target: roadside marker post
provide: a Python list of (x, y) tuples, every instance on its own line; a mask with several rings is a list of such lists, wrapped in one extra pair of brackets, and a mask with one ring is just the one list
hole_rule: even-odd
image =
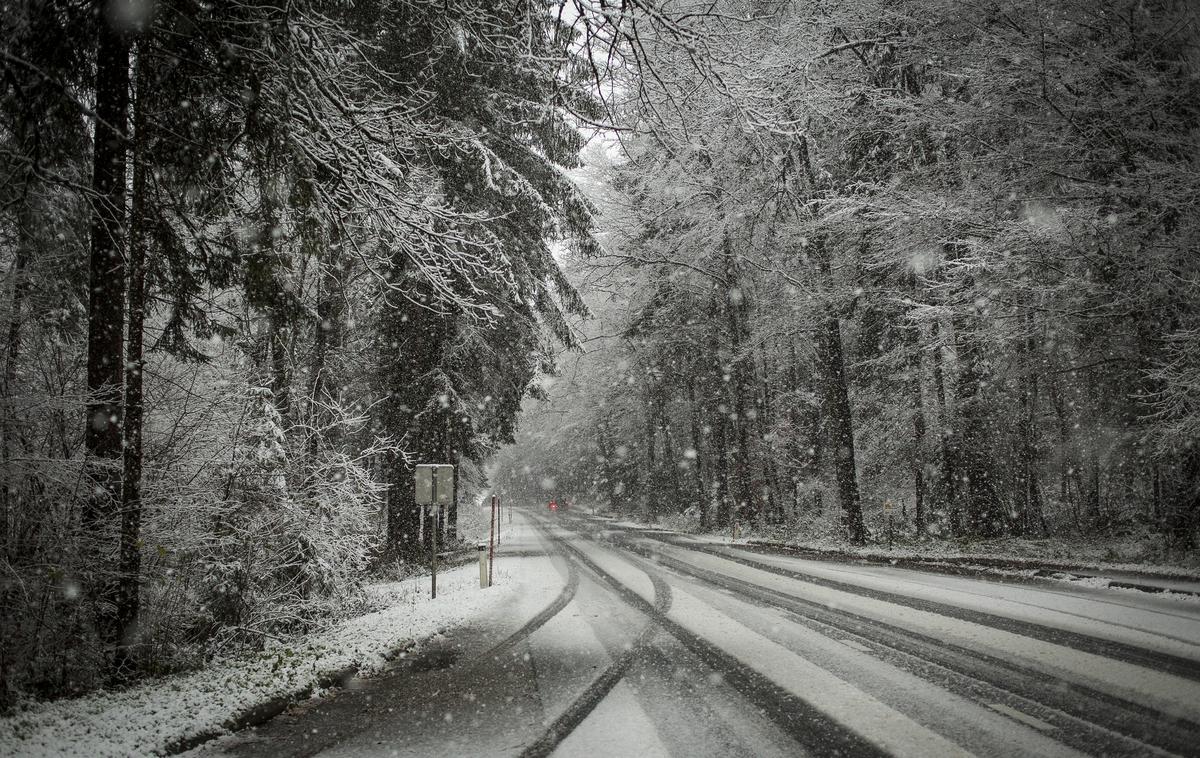
[(487, 560), (487, 545), (481, 541), (477, 546), (480, 586), (480, 588), (488, 588), (489, 582)]
[[(431, 537), (431, 599), (436, 599), (438, 559), (438, 544), (437, 540), (439, 523), (438, 522), (439, 508), (435, 505), (430, 507), (434, 516), (431, 519), (433, 527)], [(433, 487), (434, 491), (434, 497), (436, 502), (436, 482)]]
[(437, 534), (440, 527), (441, 505), (448, 504), (453, 495), (454, 485), (454, 466), (447, 464), (417, 464), (414, 475), (415, 499), (416, 505), (427, 506), (431, 509), (431, 553), (430, 557), (431, 573), (431, 599), (436, 599), (437, 586), (438, 550)]
[(492, 567), (494, 562), (494, 547), (496, 542), (495, 537), (497, 525), (497, 496), (492, 494), (491, 503), (491, 513), (489, 535), (488, 575), (488, 585), (491, 585), (493, 577)]
[(883, 504), (884, 510), (887, 516), (888, 550), (890, 551), (893, 547), (893, 516), (894, 504), (890, 499), (886, 499)]

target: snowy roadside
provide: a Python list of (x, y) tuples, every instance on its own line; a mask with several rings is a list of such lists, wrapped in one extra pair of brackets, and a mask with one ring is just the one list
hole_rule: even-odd
[(372, 585), (368, 590), (376, 604), (387, 603), (387, 608), (342, 622), (325, 631), (279, 643), (253, 657), (219, 661), (198, 672), (155, 680), (119, 692), (98, 692), (76, 699), (34, 704), (0, 721), (0, 756), (120, 756), (173, 753), (252, 721), (260, 721), (290, 704), (356, 674), (368, 674), (382, 669), (390, 658), (420, 640), (445, 631), (479, 614), (487, 614), (512, 599), (517, 584), (512, 582), (481, 591), (476, 566), (469, 564), (438, 574), (438, 599), (429, 600), (429, 576), (417, 576), (400, 582)]

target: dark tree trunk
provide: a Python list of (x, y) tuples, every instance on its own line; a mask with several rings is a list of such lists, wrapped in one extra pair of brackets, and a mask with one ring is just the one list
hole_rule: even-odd
[(931, 327), (932, 342), (935, 346), (933, 365), (933, 376), (940, 420), (941, 472), (942, 495), (947, 516), (950, 534), (956, 536), (961, 533), (961, 514), (957, 496), (955, 461), (954, 414), (947, 401), (943, 366), (944, 348), (940, 343), (939, 334), (940, 330), (938, 322), (934, 321)]
[[(962, 335), (957, 341), (960, 372), (957, 383), (958, 395), (959, 433), (955, 435), (957, 464), (963, 483), (967, 528), (971, 535), (982, 537), (997, 537), (1004, 529), (1007, 517), (1000, 503), (991, 477), (992, 457), (991, 425), (987, 403), (986, 389), (991, 383), (978, 340), (960, 325), (956, 325), (956, 336)], [(977, 305), (973, 317), (974, 324), (983, 317)]]
[[(129, 258), (128, 313), (124, 409), (124, 446), (119, 579), (116, 613), (120, 630), (120, 643), (125, 650), (134, 643), (140, 596), (139, 590), (141, 559), (139, 543), (142, 511), (141, 486), (143, 459), (143, 399), (146, 251), (149, 237), (148, 192), (146, 153), (149, 143), (145, 110), (149, 78), (145, 61), (138, 56), (137, 100), (134, 105), (133, 191)], [(118, 665), (127, 657), (118, 654)]]
[(10, 531), (14, 506), (11, 498), (18, 488), (10, 462), (14, 451), (19, 419), (15, 416), (12, 400), (16, 387), (21, 348), (24, 307), (30, 287), (29, 275), (27, 271), (32, 254), (33, 242), (34, 217), (27, 200), (19, 214), (17, 224), (17, 245), (12, 274), (11, 314), (6, 343), (2, 392), (5, 401), (0, 420), (0, 465), (10, 478), (6, 486), (0, 487), (0, 545), (7, 545), (11, 538)]
[(445, 528), (446, 534), (446, 545), (458, 540), (457, 526), (458, 522), (458, 504), (460, 487), (461, 467), (461, 457), (452, 452), (452, 457), (447, 460), (454, 465), (453, 489), (451, 501), (447, 508)]
[(820, 339), (820, 362), (825, 375), (826, 395), (826, 407), (828, 416), (830, 443), (834, 453), (835, 473), (840, 504), (847, 536), (852, 544), (863, 544), (866, 539), (856, 475), (852, 414), (844, 365), (843, 350), (839, 318), (830, 318), (825, 321)]
[(663, 492), (673, 500), (668, 510), (675, 512), (681, 511), (680, 504), (686, 502), (686, 498), (681, 491), (679, 483), (679, 468), (677, 461), (672, 429), (668, 415), (668, 404), (665, 396), (666, 390), (665, 386), (660, 389), (657, 400), (660, 435), (662, 442), (662, 465), (661, 470), (666, 486)]
[(607, 420), (602, 419), (598, 425), (597, 443), (599, 451), (603, 459), (602, 469), (609, 498), (609, 504), (616, 511), (623, 512), (624, 504), (623, 494), (620, 490), (617, 470), (613, 465), (614, 448), (611, 443), (609, 426)]
[(703, 446), (700, 420), (701, 414), (697, 404), (694, 377), (689, 377), (687, 381), (688, 400), (690, 411), (690, 422), (693, 451), (695, 456), (692, 462), (693, 473), (700, 518), (700, 529), (708, 528), (710, 521), (708, 499), (706, 493), (702, 456)]
[(1022, 449), (1021, 457), (1023, 486), (1022, 511), (1018, 525), (1021, 533), (1027, 535), (1040, 531), (1043, 536), (1048, 536), (1039, 478), (1040, 465), (1038, 411), (1039, 382), (1035, 367), (1038, 363), (1034, 358), (1035, 353), (1034, 338), (1030, 330), (1032, 319), (1026, 315), (1027, 336), (1024, 347), (1027, 370), (1022, 389), (1023, 420)]
[[(738, 441), (731, 451), (731, 459), (736, 487), (735, 520), (740, 523), (750, 518), (755, 500), (752, 488), (746, 394), (753, 389), (752, 381), (748, 375), (746, 357), (740, 355), (744, 346), (743, 317), (746, 309), (744, 292), (738, 288), (732, 288), (726, 295), (725, 307), (727, 312), (730, 337), (730, 377), (726, 385), (729, 389), (733, 414), (732, 425)], [(736, 281), (736, 270), (730, 262), (726, 269), (731, 282)]]
[(446, 506), (446, 511), (436, 523), (443, 531), (438, 533), (439, 545), (449, 545), (451, 540), (457, 539), (457, 507), (459, 482), (461, 474), (461, 460), (454, 433), (454, 414), (449, 408), (444, 411), (445, 418), (442, 451), (443, 462), (454, 466), (453, 485), (450, 503)]
[(344, 301), (341, 274), (341, 245), (334, 228), (317, 283), (318, 287), (316, 309), (317, 321), (313, 337), (313, 350), (309, 391), (310, 421), (313, 428), (309, 438), (309, 454), (315, 457), (323, 443), (337, 443), (329, 434), (341, 436), (336, 430), (324, 431), (331, 420), (327, 405), (334, 398), (329, 397), (329, 378), (328, 353), (332, 347), (338, 347), (341, 342), (343, 314), (342, 305)]
[[(111, 523), (120, 497), (122, 442), (122, 386), (124, 311), (125, 300), (126, 166), (130, 48), (128, 39), (108, 24), (103, 3), (97, 4), (100, 21), (96, 62), (95, 109), (97, 116), (94, 136), (92, 189), (94, 193), (90, 232), (87, 377), (88, 399), (85, 443), (89, 459), (89, 475), (92, 483), (85, 511), (85, 523), (101, 535), (118, 525)], [(114, 609), (115, 585), (106, 578), (95, 587), (99, 593), (98, 625), (101, 638), (108, 646), (119, 642), (121, 632)], [(102, 565), (93, 568), (103, 573)]]
[[(718, 407), (714, 427), (713, 449), (716, 453), (716, 490), (717, 499), (714, 525), (718, 528), (726, 528), (730, 526), (734, 515), (734, 511), (730, 489), (729, 477), (728, 433), (729, 429), (728, 406), (723, 410)], [(722, 391), (721, 396), (727, 394)]]
[[(1102, 509), (1101, 490), (1101, 465), (1099, 455), (1095, 445), (1087, 446), (1086, 458), (1088, 466), (1086, 488), (1086, 503), (1093, 529), (1099, 530), (1105, 527), (1105, 516)], [(1083, 485), (1082, 475), (1080, 481)]]
[(1150, 510), (1150, 516), (1151, 522), (1159, 519), (1162, 512), (1163, 500), (1163, 492), (1161, 471), (1161, 467), (1157, 461), (1152, 463), (1150, 469), (1151, 487)]
[(271, 386), (275, 400), (275, 405), (283, 421), (283, 427), (285, 432), (289, 426), (290, 398), (290, 380), (288, 354), (288, 331), (284, 316), (274, 309), (269, 317), (269, 340), (271, 360)]
[(913, 433), (913, 448), (912, 471), (914, 482), (914, 528), (917, 535), (924, 535), (926, 531), (925, 514), (925, 446), (926, 426), (923, 393), (923, 362), (918, 327), (913, 327), (914, 340), (913, 367), (914, 372), (913, 389), (914, 406), (912, 411)]
[(1071, 423), (1066, 400), (1058, 376), (1058, 371), (1052, 369), (1049, 375), (1048, 393), (1055, 415), (1058, 432), (1059, 460), (1059, 498), (1061, 506), (1066, 506), (1071, 513), (1074, 523), (1078, 526), (1078, 516), (1075, 497), (1072, 491), (1071, 480), (1074, 471), (1078, 469), (1073, 452), (1073, 439), (1070, 431)]
[(647, 468), (647, 480), (652, 479), (657, 468), (656, 453), (656, 431), (657, 413), (653, 395), (654, 389), (650, 388), (647, 393), (645, 401), (646, 426), (645, 431), (645, 460)]
[[(781, 523), (783, 519), (783, 511), (779, 496), (780, 490), (779, 474), (773, 451), (765, 445), (762, 460), (765, 493), (763, 498), (764, 522)], [(770, 374), (765, 350), (757, 350), (759, 359), (756, 370), (760, 371), (758, 385), (760, 389), (757, 418), (755, 420), (756, 430), (756, 439), (762, 440), (767, 432), (772, 428), (774, 421), (774, 405), (769, 378)]]

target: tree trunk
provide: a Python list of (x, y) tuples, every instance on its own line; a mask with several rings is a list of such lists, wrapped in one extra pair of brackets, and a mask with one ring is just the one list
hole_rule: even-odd
[(289, 428), (290, 394), (290, 383), (288, 353), (288, 332), (283, 315), (273, 308), (268, 322), (271, 363), (271, 386), (275, 399), (275, 405), (283, 421), (282, 427), (285, 431)]
[(774, 401), (769, 380), (770, 374), (765, 350), (761, 349), (758, 352), (759, 360), (756, 370), (761, 371), (758, 382), (760, 389), (758, 414), (755, 422), (757, 431), (756, 438), (764, 441), (762, 462), (764, 475), (765, 496), (764, 501), (764, 522), (783, 523), (783, 507), (780, 496), (781, 491), (778, 468), (774, 455), (774, 450), (765, 443), (765, 436), (774, 424)]
[(914, 346), (913, 358), (914, 368), (913, 390), (914, 406), (912, 411), (913, 433), (913, 448), (912, 471), (914, 483), (914, 527), (916, 535), (921, 536), (926, 533), (925, 514), (925, 447), (926, 425), (923, 392), (923, 354), (920, 342), (919, 327), (913, 326)]
[(614, 449), (610, 439), (610, 431), (608, 421), (602, 418), (598, 425), (597, 446), (603, 461), (602, 467), (611, 508), (619, 512), (623, 512), (624, 501), (623, 494), (618, 477), (617, 471), (613, 464)]
[(343, 291), (341, 277), (341, 245), (335, 227), (331, 235), (325, 259), (322, 263), (317, 285), (318, 290), (316, 307), (317, 321), (315, 329), (309, 391), (310, 422), (313, 428), (309, 438), (309, 455), (315, 457), (323, 443), (336, 443), (331, 439), (327, 439), (325, 429), (331, 418), (326, 406), (328, 390), (328, 355), (330, 348), (339, 346), (341, 341)]
[(729, 460), (727, 444), (729, 423), (727, 406), (723, 412), (719, 407), (716, 416), (717, 422), (714, 426), (714, 434), (713, 447), (717, 456), (716, 467), (716, 477), (717, 499), (714, 526), (720, 529), (729, 527), (733, 517), (733, 506), (729, 483)]
[[(108, 24), (102, 3), (98, 5), (100, 24), (96, 58), (95, 109), (97, 116), (94, 135), (92, 188), (94, 193), (90, 229), (87, 378), (88, 398), (85, 438), (91, 487), (84, 515), (87, 526), (102, 535), (117, 524), (110, 524), (120, 497), (122, 442), (122, 383), (125, 288), (126, 166), (130, 48), (127, 38)], [(111, 646), (119, 641), (121, 632), (115, 612), (115, 585), (106, 578), (95, 586), (99, 594), (98, 627), (102, 641)], [(92, 567), (103, 574), (102, 564)]]
[[(740, 523), (752, 516), (751, 509), (755, 501), (752, 490), (749, 442), (749, 426), (746, 407), (745, 395), (751, 388), (751, 382), (747, 375), (746, 358), (740, 356), (744, 344), (742, 320), (739, 316), (744, 312), (745, 294), (739, 289), (733, 286), (726, 295), (726, 306), (730, 335), (730, 361), (728, 386), (733, 412), (732, 423), (737, 439), (731, 458), (736, 486), (735, 519)], [(730, 264), (726, 269), (731, 281), (735, 281), (736, 271)]]
[(32, 237), (35, 220), (27, 199), (21, 206), (17, 222), (17, 246), (12, 273), (11, 313), (5, 351), (5, 360), (2, 389), (4, 405), (0, 419), (0, 465), (9, 478), (6, 486), (0, 487), (0, 545), (6, 546), (13, 537), (10, 533), (13, 522), (13, 494), (19, 490), (15, 475), (10, 466), (19, 419), (14, 412), (13, 398), (16, 390), (21, 347), (24, 306), (31, 284), (27, 270), (32, 254), (33, 242)]
[[(1008, 515), (1001, 506), (991, 475), (993, 465), (992, 422), (986, 393), (991, 381), (979, 341), (962, 325), (956, 324), (956, 341), (959, 369), (957, 384), (958, 398), (959, 433), (955, 435), (957, 465), (962, 478), (967, 528), (971, 535), (989, 538), (999, 536), (1004, 530)], [(979, 324), (983, 317), (980, 306), (976, 305), (972, 317), (972, 324)]]
[(935, 319), (931, 326), (931, 336), (935, 349), (933, 365), (933, 375), (940, 419), (941, 467), (941, 477), (944, 501), (950, 534), (955, 536), (961, 533), (961, 515), (958, 502), (956, 488), (954, 425), (954, 413), (947, 401), (943, 367), (944, 351), (939, 339), (939, 324)]
[(451, 501), (447, 508), (445, 529), (446, 533), (446, 544), (449, 545), (458, 540), (457, 526), (458, 522), (458, 506), (461, 472), (461, 457), (455, 453), (449, 460), (454, 465), (453, 488)]
[(668, 404), (665, 395), (666, 386), (662, 386), (656, 402), (658, 412), (660, 435), (662, 442), (662, 463), (661, 470), (666, 486), (661, 490), (673, 500), (668, 511), (677, 512), (683, 510), (679, 507), (680, 501), (686, 503), (686, 499), (680, 490), (679, 481), (679, 469), (673, 437), (672, 429), (667, 412)]
[(450, 502), (447, 507), (446, 512), (436, 523), (443, 531), (438, 533), (439, 544), (449, 546), (452, 540), (457, 539), (457, 508), (459, 484), (461, 473), (461, 459), (455, 443), (453, 432), (454, 414), (449, 408), (443, 411), (446, 418), (444, 427), (443, 448), (443, 456), (444, 462), (453, 466), (453, 484)]
[(840, 504), (847, 537), (852, 544), (863, 544), (866, 538), (857, 483), (852, 414), (844, 365), (843, 350), (839, 319), (835, 317), (825, 321), (820, 339), (821, 366), (825, 375), (827, 413), (829, 418), (829, 433), (831, 446), (834, 452), (835, 473)]
[(703, 472), (702, 455), (702, 439), (699, 408), (697, 406), (694, 377), (689, 376), (687, 380), (688, 401), (690, 410), (690, 422), (693, 451), (696, 455), (692, 460), (692, 465), (700, 518), (699, 526), (702, 530), (708, 528), (710, 519)]
[[(120, 632), (120, 645), (127, 650), (134, 642), (139, 604), (139, 588), (141, 559), (140, 528), (142, 511), (141, 486), (143, 459), (143, 400), (145, 292), (145, 262), (150, 220), (147, 212), (148, 192), (146, 153), (149, 143), (145, 110), (149, 80), (146, 61), (138, 56), (137, 100), (134, 104), (133, 191), (129, 258), (128, 313), (124, 410), (124, 439), (122, 509), (119, 559), (119, 585), (116, 611)], [(116, 664), (120, 667), (129, 656), (119, 653)]]
[(1095, 444), (1088, 446), (1086, 455), (1088, 467), (1086, 488), (1087, 496), (1087, 507), (1090, 513), (1093, 529), (1098, 530), (1102, 529), (1106, 526), (1101, 499), (1101, 465), (1098, 451)]
[(1039, 445), (1038, 408), (1039, 382), (1035, 367), (1037, 362), (1034, 358), (1035, 351), (1034, 338), (1031, 330), (1032, 318), (1026, 315), (1027, 335), (1024, 346), (1027, 370), (1023, 384), (1022, 403), (1024, 412), (1022, 450), (1023, 492), (1021, 518), (1019, 522), (1020, 533), (1027, 535), (1040, 531), (1044, 537), (1048, 535), (1039, 481), (1040, 461)]

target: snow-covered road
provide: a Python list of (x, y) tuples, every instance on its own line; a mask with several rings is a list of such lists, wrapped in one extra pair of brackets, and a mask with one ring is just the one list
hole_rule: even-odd
[(1118, 590), (973, 579), (884, 567), (829, 563), (739, 550), (678, 535), (626, 528), (573, 515), (518, 512), (498, 555), (499, 579), (539, 588), (459, 629), (384, 672), (250, 731), (199, 748), (195, 754), (368, 756), (373, 755), (667, 756), (786, 755), (1200, 755), (1200, 603)]

